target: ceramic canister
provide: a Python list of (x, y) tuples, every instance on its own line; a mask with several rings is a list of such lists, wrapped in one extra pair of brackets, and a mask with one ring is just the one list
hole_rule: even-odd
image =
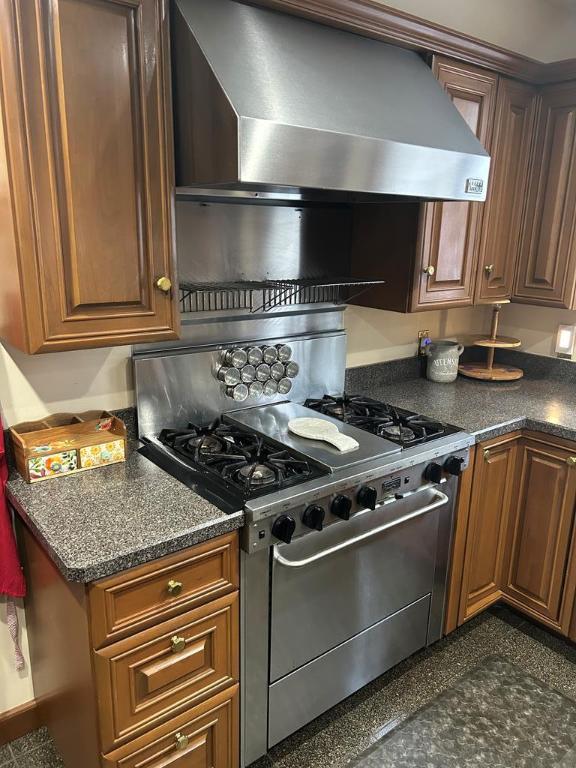
[(428, 358), (427, 367), (427, 378), (433, 381), (441, 383), (447, 383), (452, 382), (457, 378), (459, 359), (464, 349), (463, 345), (457, 342), (449, 340), (433, 341), (426, 349), (426, 354)]

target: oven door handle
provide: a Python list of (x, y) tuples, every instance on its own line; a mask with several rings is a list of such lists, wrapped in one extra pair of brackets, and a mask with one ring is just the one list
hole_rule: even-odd
[(449, 497), (441, 491), (436, 491), (435, 500), (423, 507), (394, 520), (377, 527), (364, 533), (335, 545), (309, 557), (294, 561), (284, 558), (280, 553), (275, 545), (273, 549), (273, 556), (275, 561), (284, 566), (298, 568), (312, 564), (343, 550), (352, 547), (358, 543), (371, 538), (387, 530), (424, 515), (442, 506), (446, 505), (449, 501)]

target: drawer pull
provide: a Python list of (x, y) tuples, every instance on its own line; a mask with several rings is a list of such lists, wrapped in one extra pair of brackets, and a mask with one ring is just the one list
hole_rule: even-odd
[(171, 638), (171, 646), (172, 652), (176, 653), (184, 650), (186, 646), (186, 642), (185, 638), (177, 635), (176, 635)]
[(179, 732), (175, 734), (175, 743), (176, 749), (181, 750), (185, 749), (189, 744), (189, 737)]
[(428, 275), (432, 277), (435, 273), (435, 268), (432, 264), (428, 266), (423, 268), (423, 272)]
[(484, 450), (483, 456), (485, 461), (489, 461), (491, 454), (490, 450), (486, 449), (487, 450)]
[(494, 270), (494, 264), (489, 264), (484, 266), (484, 268), (487, 275), (491, 275)]
[(167, 590), (169, 595), (174, 597), (180, 595), (182, 591), (183, 585), (181, 582), (172, 579), (168, 581)]
[(569, 467), (573, 467), (576, 466), (576, 456), (569, 456), (566, 460), (566, 462)]

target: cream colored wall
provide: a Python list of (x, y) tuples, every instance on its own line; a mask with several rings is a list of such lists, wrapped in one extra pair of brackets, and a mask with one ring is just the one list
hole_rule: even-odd
[(9, 347), (0, 345), (0, 404), (5, 425), (41, 418), (47, 414), (62, 411), (80, 411), (95, 408), (118, 409), (133, 404), (134, 399), (129, 347), (57, 353), (30, 356)]
[(350, 306), (345, 311), (345, 323), (348, 334), (348, 343), (347, 366), (353, 367), (406, 357), (416, 354), (418, 343), (418, 330), (428, 330), (433, 338), (454, 338), (465, 342), (471, 333), (485, 331), (488, 326), (486, 308), (480, 307), (418, 313), (407, 315), (362, 307)]
[(555, 356), (554, 352), (558, 325), (562, 324), (571, 325), (576, 325), (576, 311), (563, 310), (519, 304), (511, 304), (502, 308), (500, 318), (500, 334), (516, 337), (522, 341), (522, 350), (534, 354), (549, 356)]
[(393, 7), (541, 61), (547, 62), (576, 57), (576, 0), (381, 0), (382, 4)]

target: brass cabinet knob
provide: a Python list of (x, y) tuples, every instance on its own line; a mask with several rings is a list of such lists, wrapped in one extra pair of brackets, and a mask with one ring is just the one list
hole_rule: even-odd
[(171, 648), (174, 653), (184, 650), (186, 643), (185, 638), (177, 635), (176, 635), (171, 638)]
[(170, 596), (178, 596), (182, 591), (183, 585), (181, 582), (171, 579), (167, 582), (167, 591)]
[(156, 280), (156, 285), (158, 289), (164, 292), (169, 292), (172, 287), (172, 283), (170, 279), (166, 276), (162, 276)]
[(179, 732), (175, 734), (175, 738), (176, 748), (180, 750), (185, 749), (189, 744), (189, 737)]
[(435, 267), (432, 265), (428, 265), (430, 266), (424, 267), (423, 272), (429, 276), (433, 276), (435, 273)]
[(573, 467), (576, 466), (576, 456), (570, 456), (566, 458), (566, 463), (569, 467)]
[(489, 461), (491, 454), (490, 450), (486, 449), (487, 450), (484, 450), (483, 456), (485, 461)]
[(485, 265), (484, 269), (485, 269), (486, 274), (489, 275), (494, 271), (494, 264), (488, 264), (490, 265)]

